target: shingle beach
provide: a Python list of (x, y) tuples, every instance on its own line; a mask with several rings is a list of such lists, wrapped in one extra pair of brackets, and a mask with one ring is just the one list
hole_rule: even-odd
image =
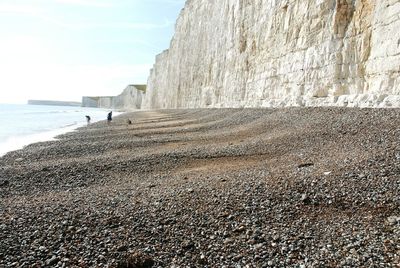
[(58, 140), (29, 145), (22, 150), (11, 152), (0, 158), (0, 267), (400, 267), (400, 109), (312, 108), (284, 108), (280, 109), (223, 109), (163, 110), (126, 113), (115, 118), (110, 125), (103, 121), (60, 136)]

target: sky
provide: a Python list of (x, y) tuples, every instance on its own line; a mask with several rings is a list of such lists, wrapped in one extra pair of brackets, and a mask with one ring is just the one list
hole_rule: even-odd
[(186, 0), (0, 0), (0, 103), (25, 103), (29, 99), (80, 101), (82, 96), (106, 96), (119, 95), (128, 84), (145, 84), (156, 55), (167, 49), (174, 32), (176, 19)]

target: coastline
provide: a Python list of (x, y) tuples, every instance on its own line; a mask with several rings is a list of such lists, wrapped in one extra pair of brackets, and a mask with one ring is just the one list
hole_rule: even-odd
[(87, 124), (77, 124), (72, 126), (68, 126), (63, 128), (28, 135), (24, 136), (11, 137), (4, 142), (0, 144), (0, 157), (1, 157), (8, 153), (13, 151), (20, 150), (29, 145), (40, 142), (52, 141), (57, 139), (57, 136), (70, 132), (74, 131), (79, 128), (84, 126)]
[(151, 261), (156, 267), (185, 266), (208, 267), (247, 265), (251, 267), (272, 266), (397, 266), (400, 262), (397, 247), (400, 241), (399, 179), (400, 175), (400, 109), (357, 109), (327, 108), (149, 110), (123, 114), (115, 117), (111, 124), (101, 121), (60, 136), (57, 140), (32, 144), (21, 150), (12, 152), (0, 158), (0, 266), (22, 265), (33, 266), (49, 266), (126, 267), (127, 263)]
[[(58, 136), (65, 134), (69, 132), (73, 132), (80, 128), (88, 126), (87, 122), (82, 122), (80, 123), (76, 122), (73, 124), (69, 125), (59, 128), (55, 129), (27, 135), (19, 136), (14, 136), (10, 137), (5, 141), (0, 143), (0, 157), (1, 157), (10, 152), (23, 149), (25, 147), (35, 143), (58, 140)], [(124, 113), (124, 111), (115, 111), (115, 117), (116, 117)], [(91, 124), (96, 122), (103, 121), (103, 119), (92, 119)]]

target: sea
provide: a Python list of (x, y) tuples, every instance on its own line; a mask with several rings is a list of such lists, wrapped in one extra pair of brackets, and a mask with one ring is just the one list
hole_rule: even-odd
[[(91, 123), (98, 121), (107, 119), (107, 115), (111, 110), (95, 108), (64, 106), (30, 105), (19, 104), (0, 104), (0, 157), (8, 152), (20, 149), (29, 144), (37, 142), (54, 140), (56, 136), (68, 132), (73, 131), (79, 127), (87, 125), (86, 115), (91, 116)], [(113, 111), (114, 116), (121, 113)]]

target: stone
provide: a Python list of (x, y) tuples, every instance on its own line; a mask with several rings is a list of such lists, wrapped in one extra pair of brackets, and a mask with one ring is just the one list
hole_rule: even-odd
[(186, 251), (193, 250), (195, 248), (195, 244), (191, 241), (187, 240), (183, 242), (182, 245), (182, 249)]
[(0, 187), (4, 187), (9, 186), (10, 183), (9, 180), (0, 180)]
[(46, 260), (46, 265), (52, 266), (53, 265), (54, 265), (59, 262), (60, 259), (56, 256), (52, 256), (50, 259)]
[(146, 255), (139, 252), (134, 252), (136, 253), (132, 253), (125, 257), (125, 260), (120, 261), (118, 265), (116, 266), (119, 268), (148, 268), (153, 267), (155, 262), (154, 261), (151, 257)]
[(199, 264), (205, 265), (206, 263), (207, 265), (207, 259), (205, 255), (203, 254), (201, 254), (199, 260)]
[(299, 164), (297, 167), (299, 168), (299, 169), (313, 166), (315, 164), (310, 162), (308, 163)]
[(117, 249), (117, 251), (121, 252), (126, 251), (127, 251), (129, 247), (126, 245), (120, 245)]
[(306, 194), (302, 194), (301, 197), (301, 201), (305, 204), (307, 205), (312, 203), (311, 202), (310, 196), (309, 198)]
[(387, 222), (391, 225), (394, 225), (400, 223), (400, 216), (391, 216), (387, 218)]

